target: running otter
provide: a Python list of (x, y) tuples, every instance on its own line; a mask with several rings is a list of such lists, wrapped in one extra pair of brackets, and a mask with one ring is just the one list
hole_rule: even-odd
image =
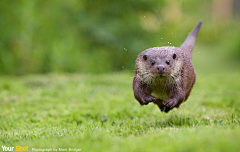
[(192, 52), (195, 44), (196, 38), (202, 23), (201, 20), (194, 29), (188, 36), (184, 42), (180, 47), (168, 47), (170, 46), (162, 47), (156, 47), (150, 48), (146, 50), (139, 54), (136, 60), (136, 70), (135, 76), (133, 80), (133, 88), (135, 97), (141, 105), (146, 105), (151, 102), (157, 104), (161, 111), (167, 112), (176, 107), (177, 109), (185, 101), (187, 100), (193, 87), (196, 80), (196, 74), (192, 62)]

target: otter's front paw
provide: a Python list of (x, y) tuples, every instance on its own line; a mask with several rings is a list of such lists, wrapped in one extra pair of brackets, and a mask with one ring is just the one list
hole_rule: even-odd
[[(165, 101), (164, 99), (163, 105), (166, 107), (171, 109), (175, 107), (177, 104), (176, 100), (172, 99), (166, 99)], [(169, 111), (169, 110), (168, 109), (168, 111)]]
[(155, 97), (151, 96), (146, 96), (148, 97), (144, 97), (142, 101), (143, 104), (141, 105), (146, 105), (151, 102), (153, 102), (157, 100)]

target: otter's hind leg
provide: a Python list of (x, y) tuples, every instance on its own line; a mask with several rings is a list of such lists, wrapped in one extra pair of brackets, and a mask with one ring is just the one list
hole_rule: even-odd
[(156, 104), (162, 112), (166, 112), (166, 113), (172, 109), (170, 108), (169, 108), (165, 106), (164, 107), (163, 100), (159, 99), (158, 98), (155, 102), (154, 100), (154, 104)]

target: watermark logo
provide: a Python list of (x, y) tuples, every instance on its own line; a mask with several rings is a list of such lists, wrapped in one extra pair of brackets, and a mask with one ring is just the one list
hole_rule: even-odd
[(28, 146), (24, 147), (18, 146), (16, 146), (16, 151), (28, 151)]
[[(53, 151), (60, 152), (66, 152), (64, 151), (71, 152), (78, 152), (82, 151), (82, 149), (74, 148), (30, 148), (30, 151), (45, 152)], [(10, 147), (4, 146), (0, 146), (2, 147), (2, 151), (4, 152), (11, 151), (19, 151), (23, 152), (25, 151), (29, 151), (28, 146), (24, 147), (20, 146)]]
[(28, 151), (28, 146), (24, 147), (19, 146), (13, 147), (1, 146), (3, 151), (14, 151), (14, 148), (16, 148), (15, 151)]
[(16, 147), (10, 147), (2, 146), (3, 151), (14, 151), (12, 150)]

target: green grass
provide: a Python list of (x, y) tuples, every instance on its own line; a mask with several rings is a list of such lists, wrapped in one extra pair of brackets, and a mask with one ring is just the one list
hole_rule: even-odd
[(0, 81), (0, 146), (28, 146), (30, 151), (33, 148), (61, 148), (68, 147), (81, 149), (83, 152), (88, 151), (156, 151), (240, 151), (240, 72), (216, 73), (202, 73), (198, 74), (198, 80), (188, 101), (181, 106), (180, 109), (175, 109), (167, 114), (160, 112), (156, 105), (140, 106), (133, 96), (132, 87), (132, 83), (133, 73), (123, 73), (117, 73), (97, 75), (83, 74), (66, 74), (32, 75), (17, 77), (13, 77), (1, 76)]

